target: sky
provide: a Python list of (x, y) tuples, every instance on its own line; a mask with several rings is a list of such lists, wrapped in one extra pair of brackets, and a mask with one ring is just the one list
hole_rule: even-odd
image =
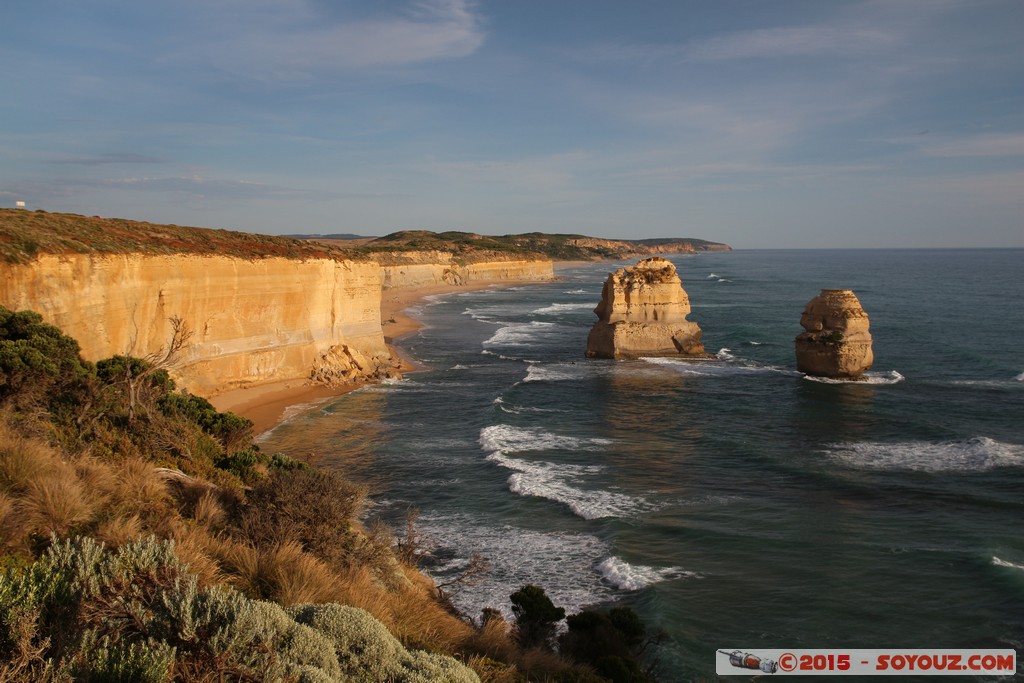
[(459, 230), (490, 234), (544, 231), (624, 238), (699, 237), (746, 248), (1024, 247), (1024, 2), (1018, 0), (113, 0), (35, 0), (3, 3), (0, 49), (0, 207), (24, 201), (27, 208), (261, 232), (381, 235), (401, 229)]

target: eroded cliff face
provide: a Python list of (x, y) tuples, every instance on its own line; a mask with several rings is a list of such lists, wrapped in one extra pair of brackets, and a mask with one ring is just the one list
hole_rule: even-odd
[(27, 264), (1, 266), (0, 304), (13, 309), (31, 309), (79, 340), (84, 358), (94, 360), (127, 353), (141, 357), (165, 347), (172, 331), (168, 319), (177, 315), (194, 332), (173, 373), (181, 385), (191, 391), (208, 396), (231, 388), (283, 379), (311, 379), (324, 382), (342, 382), (393, 374), (391, 357), (383, 338), (380, 321), (381, 267), (376, 263), (323, 259), (297, 260), (282, 258), (248, 259), (214, 256), (170, 255), (44, 255)]
[(586, 357), (616, 358), (680, 355), (689, 356), (703, 356), (704, 352), (699, 325), (685, 319), (691, 310), (688, 297), (673, 264), (665, 258), (655, 257), (640, 261), (635, 266), (621, 269), (609, 275), (602, 292), (602, 300), (595, 310), (599, 320), (593, 327), (588, 337)]
[(859, 300), (851, 290), (835, 289), (823, 289), (818, 296), (809, 301), (799, 322), (806, 331), (795, 338), (797, 369), (811, 375), (835, 378), (858, 378), (873, 365), (872, 339), (869, 332), (869, 319)]
[(423, 252), (404, 252), (399, 255), (392, 255), (381, 267), (382, 286), (385, 290), (450, 285), (461, 285), (479, 282), (510, 280), (529, 280), (542, 281), (554, 279), (553, 262), (546, 260), (509, 260), (483, 261), (463, 264), (457, 263), (452, 252), (427, 251)]

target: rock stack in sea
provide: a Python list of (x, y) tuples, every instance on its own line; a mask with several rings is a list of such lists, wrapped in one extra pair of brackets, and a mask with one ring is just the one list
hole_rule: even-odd
[(833, 378), (859, 378), (873, 363), (872, 339), (869, 332), (869, 318), (853, 291), (842, 289), (822, 289), (819, 295), (809, 301), (799, 322), (806, 331), (795, 338), (797, 369), (811, 375)]
[(665, 258), (653, 257), (641, 261), (632, 267), (623, 268), (609, 275), (603, 289), (601, 302), (594, 311), (599, 319), (588, 335), (586, 356), (604, 358), (632, 358), (644, 356), (705, 356), (701, 340), (701, 331), (697, 323), (685, 320), (690, 311), (689, 300), (673, 264)]

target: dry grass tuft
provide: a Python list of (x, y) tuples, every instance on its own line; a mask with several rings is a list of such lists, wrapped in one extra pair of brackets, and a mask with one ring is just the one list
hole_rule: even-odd
[(105, 519), (98, 523), (94, 531), (94, 536), (105, 543), (108, 547), (116, 548), (143, 535), (144, 528), (140, 518), (136, 515), (116, 516)]
[(14, 490), (24, 489), (30, 482), (49, 473), (61, 464), (60, 457), (45, 443), (35, 439), (27, 439), (17, 434), (4, 419), (0, 419), (0, 486)]
[(313, 556), (303, 551), (297, 542), (288, 542), (277, 547), (265, 554), (262, 558), (266, 573), (271, 577), (273, 599), (286, 607), (295, 604), (329, 602), (334, 600), (338, 593), (335, 583), (335, 575), (325, 564)]
[(525, 680), (518, 672), (514, 665), (505, 663), (486, 657), (475, 655), (467, 658), (466, 665), (475, 672), (483, 683), (520, 683)]
[(217, 553), (212, 549), (224, 547), (225, 541), (220, 537), (212, 534), (202, 527), (191, 527), (181, 524), (177, 524), (169, 535), (175, 540), (175, 551), (181, 561), (188, 566), (190, 572), (196, 575), (201, 585), (207, 586), (225, 583), (227, 580), (216, 557)]
[(77, 477), (97, 505), (102, 507), (108, 503), (112, 494), (117, 488), (117, 482), (115, 474), (109, 464), (87, 455), (83, 455), (74, 459), (73, 466)]
[(198, 500), (195, 505), (193, 511), (193, 517), (198, 525), (210, 529), (220, 528), (225, 521), (226, 515), (217, 495), (211, 491), (206, 491)]
[(23, 535), (22, 528), (19, 522), (14, 498), (8, 495), (4, 492), (0, 490), (0, 549), (12, 547), (19, 543)]
[(490, 619), (470, 637), (463, 643), (466, 651), (489, 658), (504, 661), (513, 661), (519, 653), (519, 649), (511, 634), (509, 626), (505, 620), (498, 615)]
[(259, 551), (253, 546), (248, 544), (226, 541), (215, 549), (220, 565), (229, 583), (250, 597), (261, 599), (265, 599), (270, 595), (271, 579), (265, 573), (265, 568), (261, 560)]
[(131, 514), (140, 514), (144, 517), (159, 517), (169, 515), (171, 508), (171, 500), (166, 483), (151, 463), (139, 458), (128, 458), (119, 464), (115, 472), (115, 486), (112, 492), (114, 506), (119, 512)]
[(66, 535), (79, 526), (91, 520), (96, 508), (69, 467), (56, 476), (38, 478), (28, 483), (19, 507), (27, 526), (35, 531), (47, 534), (54, 533), (60, 536)]
[(574, 665), (560, 655), (545, 649), (537, 647), (527, 650), (522, 650), (513, 660), (520, 671), (530, 680), (545, 680), (552, 677), (552, 674), (570, 669), (577, 671), (586, 670), (578, 665)]

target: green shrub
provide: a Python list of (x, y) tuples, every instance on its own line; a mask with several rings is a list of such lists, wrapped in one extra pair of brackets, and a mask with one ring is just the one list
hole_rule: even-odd
[(616, 683), (647, 683), (652, 680), (640, 668), (638, 660), (645, 645), (646, 629), (634, 611), (624, 606), (607, 611), (585, 610), (567, 618), (568, 631), (560, 637), (561, 652), (581, 663), (593, 666), (598, 673)]
[(80, 348), (76, 340), (62, 333), (58, 328), (44, 323), (40, 315), (32, 311), (14, 312), (0, 305), (0, 401), (13, 400), (17, 406), (38, 402), (54, 409), (76, 404), (89, 378), (95, 376), (95, 367), (80, 358)]
[(516, 619), (516, 630), (519, 641), (525, 647), (539, 646), (550, 647), (554, 639), (556, 628), (556, 623), (565, 617), (565, 610), (559, 607), (555, 607), (542, 588), (532, 585), (527, 585), (510, 596), (513, 613)]

